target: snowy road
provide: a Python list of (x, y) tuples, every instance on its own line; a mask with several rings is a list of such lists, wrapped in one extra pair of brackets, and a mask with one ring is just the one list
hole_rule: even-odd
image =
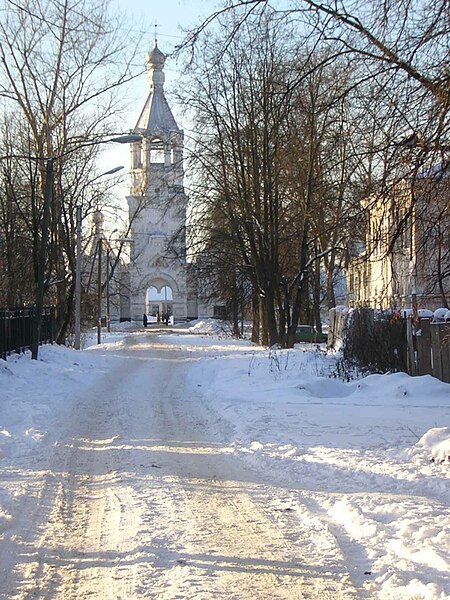
[(220, 422), (202, 401), (201, 391), (189, 391), (186, 380), (190, 362), (200, 360), (197, 354), (164, 343), (151, 333), (146, 336), (130, 336), (118, 352), (114, 370), (106, 372), (93, 388), (76, 399), (59, 430), (63, 432), (45, 469), (37, 460), (34, 466), (8, 473), (10, 490), (19, 484), (27, 489), (27, 495), (19, 494), (13, 514), (20, 514), (9, 533), (10, 539), (0, 547), (0, 592), (2, 598), (119, 599), (147, 598), (168, 599), (317, 599), (368, 598), (368, 594), (351, 582), (344, 556), (324, 517), (298, 501), (296, 512), (289, 508), (289, 491), (267, 476), (252, 472), (220, 437)]

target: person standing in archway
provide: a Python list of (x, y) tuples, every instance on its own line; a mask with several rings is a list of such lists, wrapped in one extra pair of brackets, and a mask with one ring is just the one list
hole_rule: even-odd
[(147, 327), (148, 321), (147, 315), (144, 312), (143, 317), (143, 326), (146, 327)]

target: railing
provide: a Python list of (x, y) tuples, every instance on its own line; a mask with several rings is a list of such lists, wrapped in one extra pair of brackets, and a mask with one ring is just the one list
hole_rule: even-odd
[[(21, 307), (19, 308), (8, 308), (0, 309), (0, 358), (4, 359), (13, 352), (19, 353), (31, 348), (33, 342), (33, 338), (35, 327), (36, 312), (34, 307)], [(42, 318), (39, 344), (52, 343), (55, 339), (55, 312), (54, 307), (44, 307), (42, 313)]]

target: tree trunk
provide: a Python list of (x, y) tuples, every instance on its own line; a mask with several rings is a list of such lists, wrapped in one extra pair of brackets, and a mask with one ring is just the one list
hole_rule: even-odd
[[(320, 310), (321, 306), (321, 295), (320, 272), (320, 262), (316, 261), (314, 270), (313, 271), (313, 317), (314, 323), (318, 332), (321, 333), (322, 331), (321, 316)], [(317, 253), (317, 247), (316, 249), (316, 255)]]
[(238, 338), (240, 337), (239, 316), (239, 302), (236, 284), (236, 280), (234, 278), (233, 292), (233, 296), (231, 302), (232, 314), (233, 336)]
[(326, 293), (327, 305), (328, 309), (334, 308), (336, 306), (336, 302), (333, 281), (334, 262), (333, 257), (334, 252), (332, 252), (332, 255), (329, 259), (326, 255), (324, 258), (325, 272)]
[(252, 329), (251, 340), (253, 343), (260, 344), (260, 305), (259, 296), (255, 287), (253, 287), (252, 296)]
[(261, 340), (261, 344), (265, 346), (269, 346), (269, 335), (267, 319), (266, 304), (266, 299), (260, 296), (259, 301), (260, 312), (261, 334), (260, 338)]

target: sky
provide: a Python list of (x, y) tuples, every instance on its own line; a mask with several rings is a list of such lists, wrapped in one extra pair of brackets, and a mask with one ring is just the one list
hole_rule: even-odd
[[(140, 0), (111, 0), (110, 8), (125, 14), (137, 35), (144, 33), (144, 45), (141, 54), (141, 61), (144, 66), (147, 53), (153, 47), (155, 36), (155, 22), (158, 47), (168, 56), (177, 44), (181, 43), (184, 38), (183, 30), (189, 29), (193, 27), (210, 14), (219, 6), (219, 2), (208, 0), (164, 0), (160, 2)], [(99, 168), (101, 172), (105, 172), (117, 166), (125, 166), (122, 172), (124, 181), (115, 192), (120, 195), (127, 195), (129, 185), (128, 174), (130, 159), (130, 152), (128, 144), (122, 146), (117, 144), (104, 152)], [(132, 102), (129, 113), (129, 121), (123, 124), (123, 130), (127, 131), (133, 128), (143, 107), (149, 91), (147, 77), (144, 73), (132, 86)], [(174, 88), (181, 72), (176, 62), (169, 58), (165, 66), (165, 90), (170, 98), (170, 90)], [(169, 98), (169, 102), (178, 124), (182, 129), (186, 130), (186, 125), (181, 119), (180, 112), (175, 104)]]

